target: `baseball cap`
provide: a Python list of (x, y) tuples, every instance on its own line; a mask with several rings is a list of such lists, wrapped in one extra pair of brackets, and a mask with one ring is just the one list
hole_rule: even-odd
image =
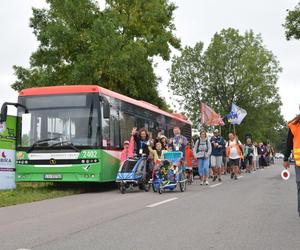
[(214, 133), (219, 133), (219, 131), (220, 130), (216, 129), (215, 128)]
[(130, 144), (128, 140), (124, 141), (123, 145), (124, 144)]

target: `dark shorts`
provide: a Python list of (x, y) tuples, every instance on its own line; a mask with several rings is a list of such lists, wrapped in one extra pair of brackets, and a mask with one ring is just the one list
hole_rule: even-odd
[(185, 171), (189, 173), (193, 172), (193, 168), (191, 167), (186, 167)]
[(240, 159), (229, 159), (228, 164), (229, 167), (238, 166), (240, 166)]
[(253, 164), (253, 156), (247, 156), (245, 159), (245, 165), (248, 166)]

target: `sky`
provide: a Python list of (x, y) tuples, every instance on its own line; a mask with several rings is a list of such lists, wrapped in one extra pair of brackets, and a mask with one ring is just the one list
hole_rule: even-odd
[[(228, 0), (224, 1), (218, 0), (172, 0), (178, 7), (174, 14), (174, 21), (176, 28), (175, 35), (180, 38), (182, 42), (182, 46), (194, 46), (195, 42), (202, 41), (207, 47), (210, 42), (214, 34), (224, 28), (232, 27), (240, 30), (241, 33), (251, 29), (257, 34), (261, 34), (265, 46), (274, 53), (283, 69), (278, 82), (279, 92), (283, 103), (282, 112), (286, 120), (290, 120), (299, 112), (300, 96), (300, 66), (299, 62), (300, 48), (300, 41), (286, 41), (284, 34), (284, 29), (282, 25), (287, 14), (286, 10), (294, 8), (299, 0)], [(46, 6), (45, 1), (41, 0), (10, 0), (1, 2), (0, 15), (0, 30), (1, 34), (0, 45), (0, 105), (5, 101), (17, 102), (17, 93), (11, 89), (10, 85), (16, 80), (12, 66), (15, 65), (28, 67), (31, 53), (36, 50), (38, 43), (29, 26), (29, 19), (32, 15), (32, 7), (42, 8)], [(169, 78), (167, 69), (170, 67), (170, 62), (164, 62), (159, 58), (155, 58), (155, 62), (158, 64), (155, 70), (156, 74), (162, 78), (159, 90), (162, 96), (169, 100), (167, 85)], [(9, 108), (9, 113), (14, 113), (13, 108)], [(173, 53), (178, 54), (178, 52), (173, 50)]]

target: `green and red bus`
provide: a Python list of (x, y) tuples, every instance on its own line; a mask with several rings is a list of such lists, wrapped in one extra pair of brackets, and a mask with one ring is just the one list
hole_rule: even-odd
[[(17, 137), (16, 160), (16, 182), (48, 181), (69, 182), (105, 182), (114, 181), (120, 164), (119, 158), (123, 142), (129, 139), (133, 127), (141, 128), (145, 127), (155, 136), (158, 131), (162, 131), (167, 137), (173, 136), (174, 125), (180, 127), (183, 135), (191, 140), (191, 123), (182, 116), (166, 112), (147, 102), (136, 100), (96, 85), (71, 85), (67, 86), (57, 86), (25, 89), (19, 92), (18, 103), (6, 103), (6, 105), (12, 104), (17, 107)], [(3, 113), (8, 108), (4, 106)]]

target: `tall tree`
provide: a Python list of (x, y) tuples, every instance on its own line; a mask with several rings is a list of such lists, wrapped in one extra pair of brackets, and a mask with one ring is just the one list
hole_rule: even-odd
[(174, 56), (172, 60), (172, 65), (170, 73), (171, 78), (168, 84), (175, 94), (179, 96), (177, 100), (181, 107), (185, 111), (187, 115), (193, 122), (196, 127), (199, 123), (199, 109), (201, 100), (201, 90), (203, 87), (204, 72), (203, 69), (203, 43), (199, 42), (193, 47), (186, 46), (181, 52), (181, 56)]
[[(181, 56), (174, 57), (171, 70), (171, 79), (169, 83), (169, 87), (174, 90), (176, 89), (178, 95), (182, 96), (182, 104), (195, 124), (199, 124), (199, 104), (200, 100), (206, 102), (219, 113), (224, 116), (229, 113), (230, 109), (231, 103), (235, 103), (247, 110), (248, 114), (242, 124), (238, 128), (239, 137), (243, 138), (247, 133), (251, 133), (255, 138), (262, 140), (271, 140), (275, 138), (273, 132), (282, 122), (282, 117), (280, 113), (281, 102), (277, 85), (278, 75), (281, 69), (277, 60), (271, 51), (267, 50), (263, 44), (261, 37), (255, 34), (251, 31), (247, 32), (243, 35), (237, 30), (229, 28), (214, 35), (207, 49), (203, 52), (203, 44), (198, 42), (194, 48), (186, 47), (182, 52)], [(225, 132), (230, 130), (228, 123)]]
[(285, 33), (287, 40), (289, 40), (293, 38), (296, 39), (300, 39), (300, 4), (299, 2), (293, 10), (288, 10), (288, 13), (286, 17), (285, 24), (283, 25), (285, 29)]
[(16, 90), (30, 87), (69, 84), (98, 84), (131, 97), (148, 101), (166, 109), (166, 104), (156, 91), (159, 80), (154, 74), (152, 57), (159, 56), (168, 61), (170, 54), (170, 47), (179, 48), (181, 43), (174, 35), (173, 13), (176, 8), (174, 4), (166, 0), (107, 0), (105, 7), (102, 11), (94, 0), (46, 0), (49, 5), (49, 9), (33, 9), (33, 16), (30, 21), (30, 25), (39, 42), (39, 48), (30, 56), (30, 68), (14, 66), (17, 81), (11, 86)]

